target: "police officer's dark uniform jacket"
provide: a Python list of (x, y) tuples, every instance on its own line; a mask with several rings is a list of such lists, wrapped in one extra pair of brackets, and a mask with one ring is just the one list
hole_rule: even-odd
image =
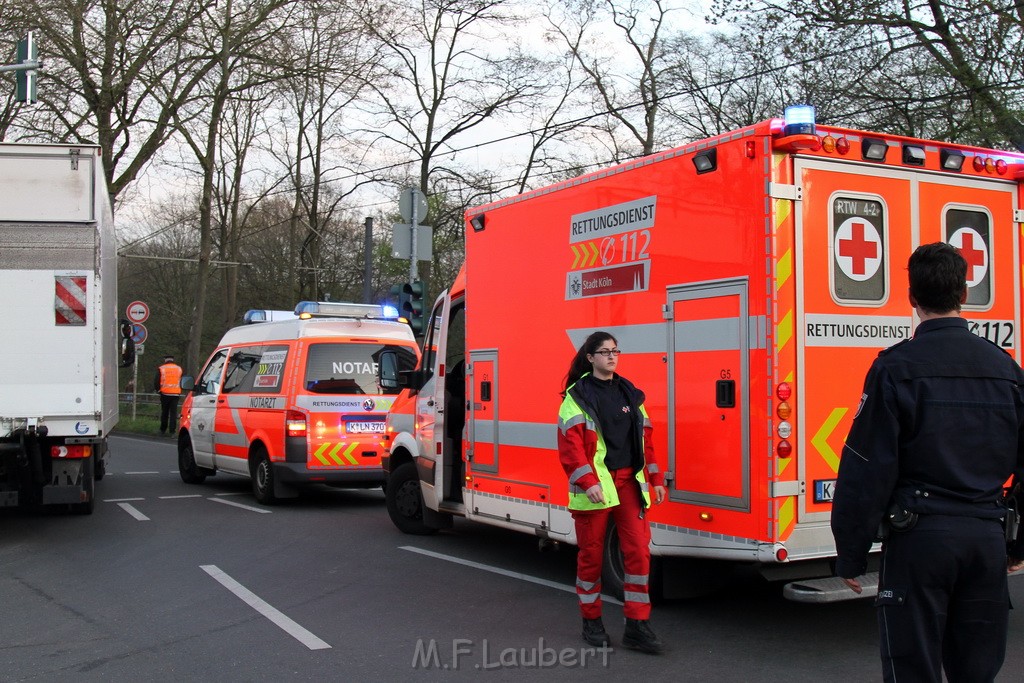
[[(931, 600), (927, 590), (952, 591), (963, 581), (975, 583), (978, 590), (989, 590), (980, 602), (992, 602), (995, 611), (1005, 610), (1005, 547), (1000, 520), (1004, 515), (1003, 488), (1010, 474), (1024, 475), (1022, 426), (1024, 422), (1024, 373), (1011, 356), (995, 345), (971, 333), (962, 317), (928, 319), (920, 324), (913, 337), (880, 353), (866, 377), (862, 400), (844, 447), (832, 511), (832, 527), (837, 546), (836, 575), (849, 579), (865, 574), (868, 553), (889, 506), (919, 515), (912, 530), (892, 534), (884, 547), (878, 604), (902, 608), (890, 616), (911, 620), (900, 630), (942, 641), (944, 624), (916, 624), (915, 611)], [(921, 576), (904, 573), (905, 565), (928, 561), (928, 553), (952, 550), (975, 555), (962, 561), (936, 557), (929, 581), (936, 585), (922, 586)], [(889, 644), (881, 612), (883, 663), (887, 653), (897, 662), (903, 655), (897, 634)], [(967, 573), (966, 565), (980, 559), (993, 585), (985, 589)], [(941, 671), (920, 671), (912, 680), (941, 680)], [(993, 562), (1001, 567), (1004, 587), (999, 588)], [(949, 614), (950, 623), (964, 615)], [(1021, 556), (1017, 546), (1010, 554)]]

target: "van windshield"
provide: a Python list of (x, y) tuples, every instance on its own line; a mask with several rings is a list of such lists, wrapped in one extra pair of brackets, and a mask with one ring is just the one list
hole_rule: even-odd
[(399, 362), (399, 371), (415, 369), (416, 357), (412, 348), (391, 344), (365, 343), (318, 343), (310, 345), (306, 358), (305, 379), (304, 385), (307, 391), (324, 394), (397, 394), (399, 389), (382, 390), (377, 384), (377, 373), (380, 355), (385, 349), (396, 352)]

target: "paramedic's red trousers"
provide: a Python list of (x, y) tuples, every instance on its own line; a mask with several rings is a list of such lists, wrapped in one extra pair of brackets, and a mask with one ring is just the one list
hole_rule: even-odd
[(650, 528), (647, 520), (641, 517), (643, 506), (639, 485), (629, 467), (612, 472), (620, 501), (619, 505), (609, 509), (586, 511), (572, 511), (579, 546), (576, 588), (583, 617), (589, 619), (600, 618), (602, 613), (601, 592), (601, 575), (605, 536), (610, 515), (615, 521), (624, 562), (625, 577), (624, 594), (624, 613), (626, 618), (646, 620), (650, 616), (649, 585), (650, 551)]

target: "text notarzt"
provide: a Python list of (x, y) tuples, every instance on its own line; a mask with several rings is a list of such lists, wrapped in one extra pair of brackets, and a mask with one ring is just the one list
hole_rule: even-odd
[(541, 669), (564, 668), (585, 668), (589, 666), (597, 666), (608, 668), (613, 649), (609, 647), (571, 647), (556, 649), (545, 644), (544, 638), (540, 637), (536, 646), (503, 648), (492, 645), (488, 640), (456, 639), (451, 641), (450, 651), (439, 645), (436, 639), (418, 639), (415, 645), (412, 663), (412, 669), (432, 669), (451, 670), (468, 669), (487, 670), (507, 668), (532, 668)]

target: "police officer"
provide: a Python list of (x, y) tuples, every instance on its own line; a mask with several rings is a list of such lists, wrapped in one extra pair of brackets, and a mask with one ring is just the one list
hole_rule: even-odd
[(176, 432), (177, 407), (181, 392), (180, 383), (183, 373), (182, 368), (175, 363), (173, 355), (168, 354), (164, 358), (163, 364), (158, 367), (155, 378), (155, 387), (160, 396), (161, 411), (160, 424), (160, 434), (174, 436)]
[(1002, 488), (1012, 473), (1018, 481), (1024, 472), (1024, 399), (1024, 373), (1013, 358), (995, 345), (971, 333), (958, 312), (967, 295), (966, 262), (955, 248), (942, 242), (920, 246), (909, 259), (909, 300), (921, 321), (912, 338), (881, 352), (867, 374), (861, 401), (843, 451), (833, 505), (832, 524), (838, 555), (835, 572), (858, 594), (862, 589), (857, 577), (865, 573), (868, 553), (883, 519), (890, 521), (883, 551), (876, 602), (884, 680), (941, 682), (943, 667), (949, 681), (993, 681), (1003, 662), (1007, 638), (1008, 605), (1007, 569), (1020, 568), (1021, 545), (1011, 545), (1009, 560), (1002, 519), (1006, 516)]

